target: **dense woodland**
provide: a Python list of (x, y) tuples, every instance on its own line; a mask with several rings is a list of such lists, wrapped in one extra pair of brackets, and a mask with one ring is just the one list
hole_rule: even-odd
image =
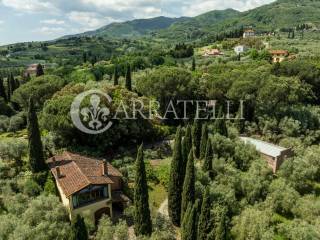
[[(224, 240), (228, 239), (243, 240), (291, 240), (320, 239), (320, 74), (320, 33), (312, 13), (319, 2), (313, 1), (303, 6), (309, 20), (287, 25), (282, 17), (276, 22), (271, 21), (272, 9), (283, 3), (288, 9), (286, 17), (291, 20), (293, 8), (292, 1), (281, 1), (244, 13), (228, 10), (224, 17), (221, 12), (173, 22), (162, 18), (163, 30), (150, 23), (152, 39), (135, 29), (135, 37), (127, 38), (103, 36), (103, 29), (94, 34), (67, 37), (50, 42), (22, 43), (0, 47), (0, 239), (14, 240), (19, 239), (33, 240), (70, 239), (78, 240), (131, 239), (134, 232), (138, 239), (167, 240)], [(71, 222), (61, 202), (52, 176), (44, 160), (64, 150), (68, 150), (91, 156), (106, 158), (122, 172), (125, 182), (125, 192), (134, 203), (125, 210), (121, 219), (115, 222), (104, 216), (97, 227), (85, 217), (78, 217)], [(73, 125), (69, 112), (72, 101), (80, 93), (92, 89), (99, 89), (111, 96), (112, 102), (102, 102), (114, 113), (121, 103), (131, 110), (131, 99), (145, 102), (143, 112), (148, 113), (150, 100), (160, 101), (159, 113), (164, 113), (171, 99), (180, 115), (184, 110), (177, 100), (218, 100), (217, 119), (194, 120), (195, 108), (188, 109), (188, 120), (176, 120), (173, 115), (164, 121), (144, 119), (113, 121), (113, 126), (107, 132), (97, 135), (87, 135)], [(276, 175), (252, 145), (246, 145), (238, 138), (243, 134), (293, 149), (295, 155), (283, 163)], [(284, 49), (295, 57), (280, 63), (273, 63), (269, 49)], [(237, 18), (240, 24), (235, 28), (208, 33), (211, 26), (206, 19), (215, 19), (220, 27), (230, 24)], [(241, 37), (245, 26), (252, 23), (256, 19), (254, 26), (261, 35), (246, 39)], [(190, 37), (173, 40), (168, 35), (175, 35), (186, 25), (193, 29)], [(217, 49), (225, 52), (221, 57), (202, 57), (204, 49)], [(239, 44), (247, 45), (249, 50), (237, 56), (232, 49)], [(227, 101), (231, 101), (231, 115), (235, 120), (224, 119)], [(38, 64), (35, 74), (25, 74), (26, 66), (33, 63)], [(168, 218), (157, 210), (168, 199)], [(240, 119), (240, 100), (244, 101), (244, 119)], [(135, 28), (141, 26), (135, 21)]]

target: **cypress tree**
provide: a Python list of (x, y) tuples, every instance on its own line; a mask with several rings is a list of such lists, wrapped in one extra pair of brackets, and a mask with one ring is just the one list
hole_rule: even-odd
[(197, 238), (197, 214), (199, 202), (198, 201), (194, 204), (190, 203), (187, 208), (186, 212), (182, 221), (181, 232), (181, 239), (184, 240), (196, 240)]
[(171, 219), (173, 224), (180, 227), (181, 211), (181, 198), (183, 181), (182, 176), (183, 161), (182, 154), (182, 146), (181, 141), (182, 137), (181, 126), (177, 130), (175, 138), (173, 154), (170, 171), (170, 176), (168, 190), (168, 205), (169, 215)]
[(135, 209), (134, 218), (134, 228), (136, 236), (143, 235), (151, 235), (152, 231), (152, 224), (150, 214), (149, 204), (148, 189), (144, 159), (143, 152), (143, 148), (142, 144), (139, 148), (135, 165), (135, 178), (134, 201), (134, 205)]
[(200, 159), (204, 159), (206, 151), (206, 147), (208, 138), (208, 131), (207, 124), (203, 124), (202, 127), (202, 133), (200, 145)]
[(4, 78), (0, 77), (0, 97), (1, 97), (6, 101), (7, 101), (7, 97), (3, 81), (3, 79)]
[(36, 77), (38, 77), (44, 75), (43, 66), (40, 64), (38, 64), (36, 70)]
[(114, 72), (113, 81), (114, 79), (114, 86), (117, 86), (119, 83), (119, 78), (118, 67), (119, 66), (115, 65)]
[(185, 177), (183, 185), (182, 197), (181, 210), (181, 220), (183, 219), (184, 215), (189, 203), (193, 204), (195, 200), (195, 175), (194, 162), (193, 151), (190, 151), (189, 155), (188, 160)]
[[(221, 207), (217, 210), (219, 211), (217, 215), (218, 215), (217, 220), (216, 229), (213, 230), (215, 237), (216, 240), (226, 240), (227, 238), (227, 228), (228, 230), (227, 221), (228, 223), (227, 211), (225, 207)], [(210, 234), (211, 236), (211, 233)]]
[(213, 157), (213, 152), (211, 140), (212, 139), (208, 138), (206, 147), (206, 151), (204, 160), (203, 167), (202, 167), (204, 172), (209, 172), (209, 175), (213, 174), (212, 173), (213, 167), (212, 163)]
[(87, 61), (87, 53), (85, 52), (83, 52), (83, 63), (86, 63)]
[(14, 89), (18, 89), (20, 87), (20, 83), (18, 79), (15, 79), (15, 86), (16, 88)]
[(10, 83), (10, 93), (12, 97), (13, 93), (17, 88), (16, 81), (13, 75), (13, 73), (10, 73), (10, 81), (9, 79)]
[(237, 61), (241, 61), (241, 55), (240, 52), (237, 56)]
[[(192, 138), (191, 131), (192, 133), (191, 127), (189, 124), (186, 129), (185, 135), (182, 142), (182, 152), (184, 164), (183, 170), (184, 170), (185, 173), (185, 169), (187, 164), (189, 154), (192, 148)], [(183, 180), (184, 178), (184, 173), (183, 175)]]
[(198, 158), (199, 158), (201, 137), (201, 124), (199, 120), (198, 119), (194, 119), (194, 123), (192, 129), (192, 140), (194, 151), (195, 157)]
[(228, 133), (226, 123), (224, 118), (223, 120), (222, 108), (220, 108), (219, 112), (218, 117), (215, 121), (213, 126), (214, 132), (215, 133), (219, 133), (219, 134), (227, 137), (228, 135)]
[(194, 57), (193, 56), (192, 62), (192, 66), (191, 70), (194, 71), (196, 70), (196, 62)]
[(87, 240), (89, 239), (88, 232), (86, 225), (84, 221), (84, 218), (82, 217), (78, 214), (74, 220), (72, 222), (72, 240)]
[(272, 73), (277, 76), (280, 76), (281, 72), (281, 64), (278, 62), (276, 62), (273, 67), (272, 69)]
[(8, 76), (7, 79), (7, 101), (10, 102), (11, 100), (11, 85), (10, 76)]
[(129, 63), (127, 67), (126, 78), (126, 85), (125, 83), (126, 88), (130, 91), (132, 90), (132, 86), (131, 73), (131, 68)]
[(198, 227), (198, 233), (197, 240), (207, 240), (207, 237), (212, 229), (211, 220), (211, 212), (210, 214), (211, 206), (209, 189), (207, 187), (206, 189), (203, 198), (202, 202), (201, 211), (199, 218)]
[(41, 138), (36, 111), (34, 105), (33, 98), (29, 98), (29, 106), (27, 119), (28, 121), (28, 127), (27, 125), (28, 133), (28, 143), (29, 157), (29, 161), (30, 167), (32, 172), (35, 173), (42, 171), (46, 169), (46, 166), (43, 153), (43, 147), (42, 143)]

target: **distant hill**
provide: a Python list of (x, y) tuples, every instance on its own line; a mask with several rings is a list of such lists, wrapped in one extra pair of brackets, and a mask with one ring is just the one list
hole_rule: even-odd
[(151, 32), (167, 28), (173, 24), (188, 19), (187, 17), (176, 18), (172, 18), (160, 16), (155, 18), (145, 19), (140, 19), (118, 23), (112, 23), (96, 30), (83, 33), (75, 35), (62, 37), (65, 38), (79, 36), (91, 36), (112, 37), (121, 38), (128, 37), (141, 36)]
[(317, 28), (320, 24), (320, 0), (279, 0), (273, 3), (256, 8), (252, 10), (241, 13), (240, 15), (234, 18), (226, 20), (220, 27), (220, 29), (227, 27), (234, 26), (252, 26), (261, 31), (265, 30), (269, 31), (273, 29), (275, 30), (283, 28), (293, 28), (300, 24), (309, 24)]
[(226, 10), (215, 10), (192, 18), (186, 17), (177, 18), (159, 17), (147, 19), (139, 19), (131, 21), (120, 23), (113, 23), (96, 30), (74, 35), (66, 36), (62, 38), (67, 38), (79, 36), (91, 36), (114, 37), (118, 38), (129, 37), (134, 37), (157, 33), (160, 33), (160, 36), (170, 38), (172, 34), (176, 36), (172, 36), (174, 38), (178, 36), (176, 34), (180, 34), (187, 31), (200, 31), (207, 29), (214, 24), (217, 24), (225, 20), (239, 15), (241, 13), (232, 9), (228, 9)]
[(169, 28), (159, 31), (161, 37), (178, 39), (176, 38), (180, 35), (180, 39), (191, 40), (195, 40), (207, 36), (248, 26), (252, 27), (258, 32), (278, 30), (285, 28), (293, 28), (301, 24), (307, 24), (317, 29), (320, 27), (320, 0), (278, 0), (278, 1), (244, 12), (238, 12), (232, 9), (228, 9), (223, 11), (212, 11), (190, 19), (172, 24)]
[[(113, 23), (96, 30), (72, 36), (99, 36), (106, 37), (125, 38), (147, 36), (179, 41), (191, 41), (222, 32), (243, 27), (250, 26), (254, 27), (256, 31), (260, 32), (278, 30), (282, 28), (293, 28), (300, 24), (307, 24), (315, 28), (319, 28), (320, 24), (320, 0), (278, 0), (278, 1), (244, 12), (240, 12), (232, 9), (220, 10), (214, 10), (198, 16), (189, 18), (185, 17), (177, 18), (159, 17), (148, 19), (141, 19), (119, 23)], [(71, 36), (67, 36), (63, 38), (68, 38)]]
[(159, 31), (160, 36), (166, 38), (176, 38), (182, 34), (186, 39), (186, 40), (200, 37), (210, 31), (212, 27), (221, 23), (228, 19), (234, 18), (240, 15), (240, 12), (233, 9), (227, 9), (225, 10), (216, 10), (208, 12), (192, 18), (187, 19), (183, 21), (177, 22), (173, 24), (166, 29)]

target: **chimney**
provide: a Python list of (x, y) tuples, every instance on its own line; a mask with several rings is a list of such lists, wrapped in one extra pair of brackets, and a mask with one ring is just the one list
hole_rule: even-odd
[(62, 177), (60, 169), (60, 167), (56, 167), (57, 177), (60, 178)]
[(102, 174), (103, 176), (107, 176), (108, 174), (108, 164), (106, 160), (104, 160), (102, 166)]

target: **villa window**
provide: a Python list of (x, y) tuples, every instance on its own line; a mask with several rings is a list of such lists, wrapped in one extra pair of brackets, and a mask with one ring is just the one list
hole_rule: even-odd
[(96, 186), (91, 186), (80, 191), (72, 196), (73, 209), (74, 208), (78, 208), (91, 203), (97, 202), (97, 201), (109, 198), (109, 194), (108, 185), (98, 186), (100, 185), (94, 185)]

